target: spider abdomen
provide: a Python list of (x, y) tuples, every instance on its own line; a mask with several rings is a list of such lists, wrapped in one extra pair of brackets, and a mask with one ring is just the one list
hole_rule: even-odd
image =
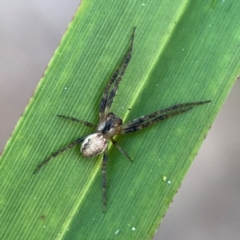
[(97, 155), (101, 153), (106, 149), (107, 145), (107, 141), (103, 136), (101, 133), (96, 133), (89, 135), (83, 142), (81, 147), (81, 151), (83, 155), (83, 156), (88, 157), (92, 157)]

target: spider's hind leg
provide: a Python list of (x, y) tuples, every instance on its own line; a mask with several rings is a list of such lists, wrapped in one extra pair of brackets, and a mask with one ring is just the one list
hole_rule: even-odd
[(102, 183), (103, 199), (103, 211), (104, 213), (106, 209), (107, 199), (107, 184), (106, 175), (106, 171), (108, 156), (108, 148), (106, 148), (104, 152), (102, 163)]
[(86, 137), (87, 136), (83, 136), (83, 137), (77, 139), (73, 142), (61, 149), (60, 149), (54, 153), (49, 156), (49, 157), (44, 160), (38, 165), (37, 166), (33, 172), (33, 174), (35, 174), (45, 165), (51, 160), (58, 155), (69, 149), (82, 142), (83, 142)]

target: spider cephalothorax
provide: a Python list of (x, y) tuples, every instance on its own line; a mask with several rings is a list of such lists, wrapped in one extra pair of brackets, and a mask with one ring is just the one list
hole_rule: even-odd
[(108, 146), (109, 140), (117, 148), (131, 161), (132, 161), (126, 151), (122, 149), (114, 139), (114, 135), (126, 134), (138, 131), (153, 124), (178, 114), (186, 112), (195, 106), (210, 102), (211, 101), (192, 102), (190, 103), (178, 104), (168, 108), (154, 112), (154, 113), (137, 118), (125, 124), (122, 123), (122, 119), (118, 117), (113, 113), (109, 112), (120, 82), (131, 59), (135, 28), (134, 29), (131, 38), (130, 44), (121, 64), (115, 72), (106, 86), (100, 103), (99, 122), (97, 126), (91, 123), (75, 118), (62, 115), (56, 115), (58, 116), (73, 121), (78, 122), (92, 128), (96, 129), (95, 133), (81, 137), (77, 139), (65, 147), (59, 150), (51, 155), (43, 161), (35, 168), (34, 173), (38, 172), (41, 168), (53, 158), (66, 150), (71, 148), (76, 145), (82, 143), (81, 150), (82, 155), (86, 157), (93, 157), (102, 153), (103, 153), (102, 167), (103, 185), (103, 207), (106, 208), (106, 166), (108, 155)]
[(110, 114), (109, 112), (105, 120), (100, 121), (96, 129), (98, 133), (99, 132), (102, 133), (104, 137), (109, 138), (113, 137), (113, 136), (121, 133), (121, 131), (122, 119), (118, 117), (113, 113), (111, 112)]

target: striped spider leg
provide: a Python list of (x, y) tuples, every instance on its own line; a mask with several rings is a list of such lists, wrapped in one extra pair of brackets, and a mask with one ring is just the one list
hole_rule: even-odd
[[(73, 147), (78, 144), (82, 143), (85, 140), (86, 136), (83, 136), (79, 138), (72, 142), (66, 146), (58, 150), (52, 154), (47, 158), (44, 160), (39, 164), (37, 166), (33, 172), (33, 174), (35, 174), (45, 165), (51, 160), (57, 156), (58, 155)], [(60, 117), (73, 121), (80, 123), (92, 128), (96, 126), (91, 123), (90, 123), (86, 121), (80, 120), (76, 118), (64, 116), (62, 115), (58, 115), (56, 116)]]
[[(110, 108), (111, 108), (112, 103), (118, 89), (119, 84), (122, 79), (122, 78), (131, 59), (132, 55), (133, 43), (134, 39), (134, 35), (136, 28), (137, 27), (134, 27), (131, 38), (131, 41), (126, 54), (125, 55), (120, 65), (114, 73), (110, 80), (106, 86), (100, 103), (100, 111), (99, 115), (100, 117), (100, 121), (105, 118), (108, 113)], [(114, 85), (111, 91), (110, 92), (110, 88), (113, 84), (115, 84)]]
[(150, 126), (153, 124), (171, 117), (185, 112), (188, 111), (194, 107), (194, 106), (203, 104), (211, 102), (209, 101), (201, 101), (199, 102), (195, 102), (179, 104), (173, 106), (162, 110), (157, 111), (151, 114), (140, 117), (133, 120), (121, 126), (121, 134), (127, 134), (129, 133), (138, 131), (142, 129)]

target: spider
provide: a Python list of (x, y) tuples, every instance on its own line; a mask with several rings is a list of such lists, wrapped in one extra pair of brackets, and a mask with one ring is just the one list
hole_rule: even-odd
[(103, 153), (102, 166), (102, 187), (103, 209), (105, 209), (107, 201), (106, 195), (107, 191), (106, 174), (106, 168), (108, 157), (108, 143), (110, 142), (132, 162), (132, 160), (126, 151), (120, 147), (114, 139), (115, 135), (127, 134), (141, 130), (152, 125), (153, 124), (178, 114), (183, 113), (193, 108), (195, 106), (211, 102), (209, 101), (203, 101), (180, 104), (175, 105), (166, 109), (160, 110), (148, 115), (142, 116), (124, 124), (121, 118), (117, 116), (112, 112), (110, 110), (112, 104), (120, 83), (132, 56), (133, 43), (134, 39), (135, 28), (134, 27), (130, 40), (130, 44), (124, 57), (123, 58), (121, 63), (110, 79), (104, 90), (102, 98), (100, 103), (99, 122), (97, 126), (91, 123), (72, 117), (61, 115), (56, 115), (61, 118), (62, 118), (83, 124), (91, 128), (95, 128), (95, 132), (89, 135), (80, 137), (68, 145), (55, 152), (39, 164), (35, 169), (33, 173), (37, 173), (40, 169), (52, 159), (58, 155), (78, 144), (82, 143), (80, 150), (84, 157), (93, 157)]

